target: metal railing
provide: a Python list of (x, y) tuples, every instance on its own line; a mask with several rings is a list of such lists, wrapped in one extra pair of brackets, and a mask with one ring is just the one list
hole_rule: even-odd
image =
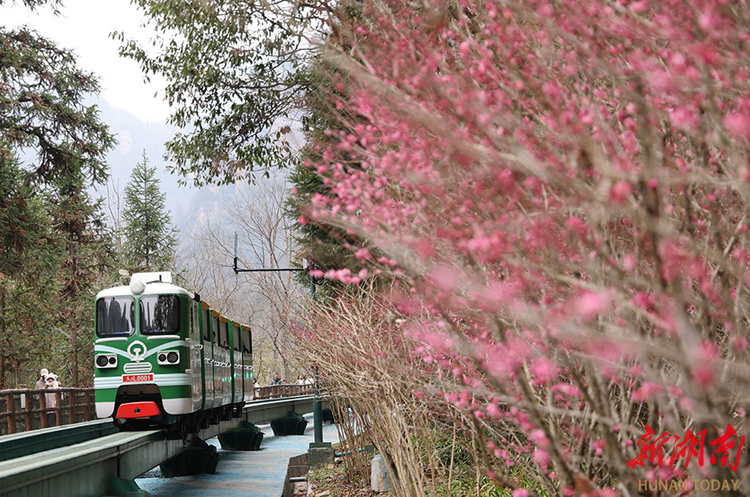
[[(93, 388), (64, 388), (60, 389), (48, 390), (17, 389), (0, 391), (0, 435), (10, 434), (48, 427), (48, 414), (54, 414), (55, 426), (65, 425), (95, 419), (95, 396)], [(55, 395), (55, 407), (47, 407), (47, 395)]]

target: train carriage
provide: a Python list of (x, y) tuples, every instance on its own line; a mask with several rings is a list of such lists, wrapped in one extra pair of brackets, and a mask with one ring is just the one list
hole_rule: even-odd
[(95, 383), (97, 417), (112, 417), (120, 424), (135, 421), (151, 424), (171, 424), (181, 421), (193, 424), (239, 411), (244, 402), (252, 398), (251, 330), (229, 320), (213, 310), (196, 295), (174, 284), (168, 272), (133, 274), (130, 285), (103, 290), (96, 297)]

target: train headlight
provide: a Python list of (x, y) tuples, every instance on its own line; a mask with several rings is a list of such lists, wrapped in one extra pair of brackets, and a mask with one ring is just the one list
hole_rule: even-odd
[(157, 356), (157, 363), (160, 365), (175, 365), (179, 364), (180, 360), (180, 355), (178, 351), (169, 351), (165, 352), (160, 352)]
[(113, 354), (99, 354), (95, 356), (95, 364), (97, 368), (116, 368), (118, 364), (117, 356)]

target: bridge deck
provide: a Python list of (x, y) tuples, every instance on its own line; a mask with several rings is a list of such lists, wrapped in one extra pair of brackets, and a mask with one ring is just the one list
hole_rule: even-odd
[[(67, 438), (53, 442), (60, 429), (77, 431), (78, 427), (45, 429), (38, 432), (46, 443), (32, 444), (46, 451), (37, 453), (19, 452), (14, 436), (4, 442), (0, 439), (0, 452), (7, 451), (13, 452), (15, 456), (0, 462), (0, 497), (96, 497), (106, 494), (110, 478), (117, 477), (124, 479), (134, 478), (153, 467), (187, 450), (183, 439), (169, 439), (165, 430), (155, 430), (136, 432), (122, 432), (94, 438), (74, 445), (68, 445)], [(242, 419), (258, 424), (264, 421), (280, 418), (292, 410), (301, 413), (313, 411), (313, 395), (295, 397), (256, 401), (249, 403), (243, 411), (242, 417), (225, 420), (201, 430), (198, 435), (203, 440), (210, 439), (218, 434), (237, 427)]]
[[(283, 490), (289, 458), (306, 453), (310, 443), (314, 441), (312, 415), (305, 415), (309, 422), (304, 435), (275, 437), (269, 425), (260, 425), (265, 435), (260, 451), (228, 451), (221, 449), (218, 440), (214, 438), (207, 441), (218, 448), (221, 458), (215, 475), (203, 475), (169, 478), (140, 478), (135, 481), (141, 489), (150, 493), (152, 497), (233, 497), (242, 496), (265, 497), (281, 497)], [(323, 439), (327, 442), (338, 442), (338, 434), (335, 426), (326, 424), (323, 428)]]

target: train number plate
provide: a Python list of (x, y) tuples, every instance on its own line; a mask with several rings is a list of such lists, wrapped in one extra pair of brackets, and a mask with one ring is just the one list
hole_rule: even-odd
[(139, 375), (123, 375), (122, 379), (123, 383), (136, 382), (146, 382), (153, 381), (155, 375), (151, 374), (141, 374)]

